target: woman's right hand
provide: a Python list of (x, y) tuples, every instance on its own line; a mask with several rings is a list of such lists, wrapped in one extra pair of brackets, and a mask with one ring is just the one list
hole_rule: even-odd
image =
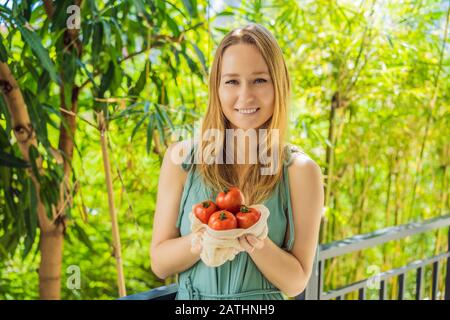
[(204, 228), (201, 229), (195, 232), (191, 233), (191, 247), (190, 249), (191, 253), (198, 255), (201, 253), (203, 246), (202, 247), (203, 239), (203, 235), (206, 229)]

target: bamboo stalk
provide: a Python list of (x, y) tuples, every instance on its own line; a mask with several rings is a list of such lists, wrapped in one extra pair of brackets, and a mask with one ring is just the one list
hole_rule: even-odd
[[(333, 173), (334, 147), (334, 145), (331, 146), (327, 143), (326, 154), (326, 159), (325, 161), (326, 165), (324, 174), (325, 180), (325, 197), (324, 201), (325, 207), (329, 207), (332, 183), (331, 184)], [(333, 144), (334, 138), (336, 109), (339, 107), (339, 93), (335, 92), (332, 99), (329, 117), (328, 140), (330, 144)], [(319, 237), (319, 243), (323, 243), (326, 238), (327, 234), (329, 233), (327, 229), (329, 228), (327, 219), (326, 215), (322, 217), (320, 232)], [(331, 220), (331, 215), (329, 215), (329, 216)]]
[(103, 112), (97, 113), (100, 134), (104, 168), (105, 172), (105, 179), (107, 187), (108, 195), (108, 203), (112, 226), (113, 244), (113, 251), (116, 261), (117, 277), (119, 293), (119, 296), (122, 297), (126, 295), (126, 291), (121, 252), (121, 247), (119, 229), (118, 225), (116, 212), (114, 204), (114, 198), (110, 163), (108, 151), (107, 146), (107, 130), (104, 117)]
[(392, 157), (390, 157), (389, 160), (388, 169), (388, 178), (387, 176), (388, 183), (386, 199), (385, 214), (385, 227), (388, 227), (390, 224), (390, 201), (391, 195), (392, 175), (392, 165)]
[(332, 258), (334, 259), (329, 259), (325, 261), (325, 268), (324, 266), (325, 274), (321, 276), (324, 277), (324, 289), (325, 291), (327, 285), (331, 286), (331, 288), (335, 288), (336, 286), (336, 274), (339, 269), (337, 266), (337, 258)]
[(434, 80), (433, 89), (433, 93), (432, 97), (428, 106), (429, 110), (428, 116), (426, 122), (423, 138), (421, 143), (420, 154), (417, 160), (416, 167), (416, 174), (413, 187), (412, 198), (410, 206), (410, 212), (413, 213), (416, 196), (416, 191), (423, 165), (424, 151), (426, 147), (429, 132), (431, 126), (434, 121), (433, 116), (433, 111), (435, 111), (439, 88), (439, 84), (440, 76), (444, 59), (445, 46), (447, 41), (449, 21), (450, 17), (450, 7), (449, 7), (445, 26), (443, 39), (438, 66)]
[(443, 149), (442, 161), (443, 165), (442, 182), (441, 192), (440, 197), (440, 207), (439, 214), (443, 215), (445, 209), (448, 197), (447, 176), (447, 169), (448, 165), (447, 163), (448, 159), (450, 159), (449, 151), (450, 149), (449, 144), (446, 144)]

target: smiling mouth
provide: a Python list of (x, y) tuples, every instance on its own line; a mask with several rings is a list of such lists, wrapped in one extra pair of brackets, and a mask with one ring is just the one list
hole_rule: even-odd
[(261, 109), (259, 108), (249, 108), (245, 109), (234, 109), (241, 114), (253, 114), (257, 112), (257, 111)]

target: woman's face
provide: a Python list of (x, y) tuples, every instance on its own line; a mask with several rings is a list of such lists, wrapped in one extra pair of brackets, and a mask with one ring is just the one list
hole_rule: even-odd
[(259, 51), (255, 46), (247, 44), (237, 44), (227, 48), (224, 53), (222, 58), (221, 75), (219, 90), (219, 97), (223, 112), (231, 124), (233, 129), (240, 128), (245, 130), (259, 128), (273, 115), (274, 109), (274, 86), (266, 63), (263, 57)]

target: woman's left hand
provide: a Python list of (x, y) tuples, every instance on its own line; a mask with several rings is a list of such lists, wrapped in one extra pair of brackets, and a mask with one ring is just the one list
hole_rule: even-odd
[(259, 239), (253, 235), (249, 234), (246, 234), (238, 238), (240, 244), (243, 249), (250, 254), (254, 252), (254, 250), (258, 249), (258, 250), (263, 248), (264, 246), (264, 240)]

